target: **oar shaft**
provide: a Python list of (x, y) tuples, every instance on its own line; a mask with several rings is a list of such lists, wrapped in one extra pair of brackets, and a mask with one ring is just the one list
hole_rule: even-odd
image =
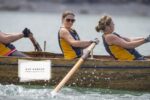
[(82, 56), (78, 61), (73, 67), (67, 74), (63, 79), (56, 87), (53, 91), (53, 93), (57, 93), (65, 84), (77, 70), (78, 69), (79, 69), (81, 65), (88, 56), (93, 48), (95, 47), (96, 43), (92, 43), (88, 48), (85, 54), (82, 55)]
[(35, 48), (36, 49), (38, 50), (36, 51), (42, 51), (41, 47), (40, 46), (33, 36), (31, 37), (29, 37)]
[(57, 86), (54, 90), (56, 92), (58, 92), (65, 84), (71, 77), (74, 73), (80, 66), (83, 62), (84, 61), (81, 57), (80, 59), (68, 73), (64, 78)]

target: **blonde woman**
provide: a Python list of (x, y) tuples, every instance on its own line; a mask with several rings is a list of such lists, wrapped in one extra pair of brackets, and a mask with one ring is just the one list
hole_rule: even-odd
[(58, 33), (58, 38), (60, 47), (63, 53), (65, 59), (69, 59), (69, 60), (80, 57), (82, 55), (83, 51), (83, 49), (87, 48), (92, 42), (98, 42), (98, 40), (96, 41), (81, 41), (78, 34), (75, 29), (72, 28), (73, 25), (75, 21), (75, 14), (73, 12), (69, 11), (65, 11), (62, 15), (62, 24)]
[(113, 31), (115, 30), (115, 25), (111, 17), (106, 15), (104, 16), (102, 16), (99, 21), (97, 26), (96, 27), (96, 31), (99, 32), (101, 31), (103, 33), (102, 37), (104, 45), (105, 48), (108, 53), (117, 60), (144, 60), (144, 58), (135, 48), (139, 46), (148, 42), (150, 42), (150, 35), (146, 38), (141, 37), (141, 38), (130, 39), (130, 38), (120, 36), (120, 35)]

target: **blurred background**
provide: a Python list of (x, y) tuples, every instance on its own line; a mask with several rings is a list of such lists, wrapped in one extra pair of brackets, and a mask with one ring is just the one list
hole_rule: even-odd
[(75, 12), (83, 14), (98, 14), (104, 12), (111, 14), (124, 15), (133, 14), (145, 16), (149, 16), (150, 14), (149, 7), (150, 9), (150, 0), (0, 0), (0, 10), (11, 11), (22, 11), (39, 12), (46, 12), (57, 13), (61, 13), (65, 10), (67, 10), (69, 9), (74, 11)]
[[(95, 49), (93, 54), (103, 55), (107, 55), (107, 54), (103, 46), (102, 40), (101, 37), (102, 34), (95, 31), (95, 27), (98, 23), (99, 20), (102, 15), (106, 14), (111, 15), (113, 19), (115, 24), (115, 31), (123, 36), (134, 38), (132, 37), (145, 37), (150, 34), (150, 0), (0, 0), (0, 30), (3, 32), (9, 33), (20, 32), (26, 27), (30, 28), (30, 29), (34, 34), (35, 37), (40, 44), (43, 49), (44, 41), (47, 41), (46, 51), (48, 52), (61, 53), (58, 43), (58, 39), (57, 38), (59, 29), (61, 25), (61, 17), (62, 13), (66, 10), (70, 10), (74, 12), (76, 16), (76, 21), (73, 27), (76, 29), (79, 34), (81, 39), (84, 40), (91, 40), (95, 38), (99, 38), (101, 42), (100, 43)], [(18, 50), (23, 51), (32, 51), (35, 49), (29, 39), (21, 39), (21, 40), (14, 42), (14, 43)], [(145, 44), (137, 48), (139, 52), (140, 52), (144, 55), (150, 55), (150, 42), (149, 44)]]

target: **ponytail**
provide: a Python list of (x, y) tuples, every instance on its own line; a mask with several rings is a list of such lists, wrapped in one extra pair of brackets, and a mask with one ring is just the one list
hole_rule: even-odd
[(106, 16), (102, 16), (100, 19), (98, 24), (95, 28), (95, 29), (97, 32), (104, 31), (105, 31), (106, 26), (109, 26), (112, 20), (110, 16), (104, 15)]

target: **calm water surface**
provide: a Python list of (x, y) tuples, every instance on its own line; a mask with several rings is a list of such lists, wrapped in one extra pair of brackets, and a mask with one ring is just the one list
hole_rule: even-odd
[[(61, 24), (61, 14), (49, 13), (42, 13), (14, 12), (0, 12), (0, 30), (4, 32), (20, 32), (26, 27), (30, 28), (36, 38), (40, 44), (43, 49), (44, 40), (48, 42), (47, 43), (46, 51), (50, 52), (59, 53), (61, 52), (58, 43), (57, 38), (57, 34)], [(144, 37), (150, 34), (150, 17), (136, 16), (112, 16), (114, 20), (116, 28), (116, 32), (122, 35), (122, 36), (133, 37)], [(74, 25), (75, 30), (76, 29), (80, 36), (82, 40), (91, 40), (97, 37), (98, 38), (102, 41), (101, 38), (102, 33), (98, 33), (95, 31), (95, 27), (101, 15), (102, 14), (96, 15), (83, 15), (77, 14), (76, 17), (76, 21)], [(21, 39), (20, 41), (14, 42), (18, 50), (25, 51), (29, 51), (34, 50), (33, 46), (31, 43), (29, 39)], [(149, 44), (145, 44), (137, 48), (143, 55), (150, 55), (150, 42)], [(103, 42), (99, 42), (101, 43), (95, 48), (94, 53), (94, 54), (105, 55), (107, 54), (103, 46)]]

